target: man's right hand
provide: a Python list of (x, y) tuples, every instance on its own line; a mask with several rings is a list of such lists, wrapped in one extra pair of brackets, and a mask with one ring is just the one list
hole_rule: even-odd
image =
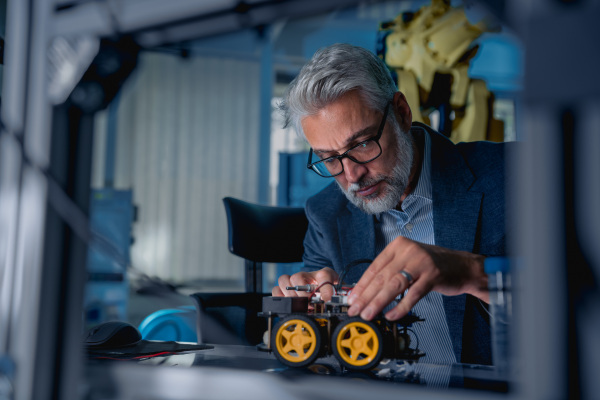
[[(272, 291), (272, 296), (287, 297), (309, 296), (310, 292), (287, 290), (285, 287), (312, 284), (319, 288), (319, 291), (323, 300), (328, 301), (334, 293), (333, 284), (337, 284), (339, 276), (333, 269), (327, 267), (317, 271), (309, 272), (301, 271), (290, 276), (286, 274), (280, 276), (278, 280), (278, 286), (274, 287)], [(323, 284), (327, 282), (332, 283), (330, 284)]]

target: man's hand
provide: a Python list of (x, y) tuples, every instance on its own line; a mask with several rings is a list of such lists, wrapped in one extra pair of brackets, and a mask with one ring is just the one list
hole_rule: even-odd
[[(320, 270), (312, 272), (299, 272), (290, 276), (291, 275), (283, 275), (278, 278), (278, 286), (274, 287), (272, 291), (272, 295), (282, 297), (309, 296), (310, 292), (287, 290), (286, 287), (313, 284), (318, 287), (326, 282), (336, 284), (338, 280), (338, 275), (332, 268), (324, 268)], [(322, 299), (326, 301), (330, 300), (334, 291), (332, 285), (323, 285), (319, 290)]]
[[(452, 250), (437, 246), (422, 244), (403, 237), (397, 237), (380, 254), (368, 268), (352, 291), (348, 302), (352, 305), (348, 311), (349, 316), (359, 315), (366, 320), (370, 320), (400, 294), (410, 287), (405, 297), (391, 310), (384, 316), (389, 320), (396, 320), (407, 314), (421, 298), (431, 291), (436, 291), (446, 295), (456, 295), (467, 293), (475, 296), (484, 301), (489, 303), (489, 294), (487, 290), (487, 278), (483, 269), (483, 256), (461, 251)], [(412, 277), (412, 282), (399, 271), (404, 271)]]

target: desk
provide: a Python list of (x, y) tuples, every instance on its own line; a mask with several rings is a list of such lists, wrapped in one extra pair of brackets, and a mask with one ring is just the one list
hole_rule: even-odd
[[(354, 399), (369, 400), (374, 394), (378, 398), (404, 398), (400, 395), (422, 398), (466, 399), (497, 398), (507, 399), (507, 383), (498, 378), (492, 367), (458, 364), (449, 366), (391, 361), (382, 364), (372, 371), (364, 372), (343, 371), (334, 357), (319, 358), (313, 366), (305, 368), (289, 368), (278, 362), (272, 354), (258, 350), (254, 347), (215, 345), (213, 349), (184, 353), (141, 361), (91, 362), (88, 369), (88, 382), (91, 386), (90, 400), (119, 399), (256, 399)], [(427, 379), (447, 373), (448, 380), (445, 386)]]

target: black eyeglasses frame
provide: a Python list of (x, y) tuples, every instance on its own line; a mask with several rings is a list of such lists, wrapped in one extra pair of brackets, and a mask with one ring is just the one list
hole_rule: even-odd
[[(342, 161), (344, 158), (348, 158), (354, 162), (360, 164), (366, 164), (373, 161), (379, 157), (380, 157), (383, 151), (379, 142), (383, 133), (383, 131), (391, 102), (388, 102), (385, 108), (382, 120), (380, 124), (376, 135), (353, 146), (342, 154), (330, 157), (311, 163), (312, 159), (313, 151), (312, 147), (310, 149), (307, 162), (307, 169), (311, 169), (320, 176), (327, 178), (338, 176), (344, 172), (344, 167)], [(350, 155), (348, 153), (360, 146), (370, 141), (374, 141), (380, 149), (379, 154), (371, 159), (366, 161), (361, 161), (357, 160)], [(334, 175), (323, 175), (314, 167), (315, 165), (333, 159), (338, 159), (342, 167), (341, 171)]]

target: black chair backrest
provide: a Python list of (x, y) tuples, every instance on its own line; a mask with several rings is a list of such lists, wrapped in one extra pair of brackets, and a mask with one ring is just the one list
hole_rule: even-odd
[(262, 292), (262, 262), (285, 263), (302, 261), (304, 236), (309, 225), (303, 208), (275, 207), (254, 204), (226, 196), (223, 200), (226, 212), (228, 227), (228, 245), (230, 252), (245, 260), (245, 279), (246, 293), (197, 293), (192, 295), (197, 309), (197, 333), (199, 343), (256, 344), (262, 342), (262, 334), (267, 328), (267, 320), (257, 315), (262, 309), (262, 299), (266, 294)]
[(230, 252), (252, 262), (264, 262), (285, 263), (302, 261), (304, 237), (308, 226), (308, 222), (303, 208), (267, 206), (249, 203), (235, 198), (227, 197), (223, 199), (228, 221), (228, 244)]

